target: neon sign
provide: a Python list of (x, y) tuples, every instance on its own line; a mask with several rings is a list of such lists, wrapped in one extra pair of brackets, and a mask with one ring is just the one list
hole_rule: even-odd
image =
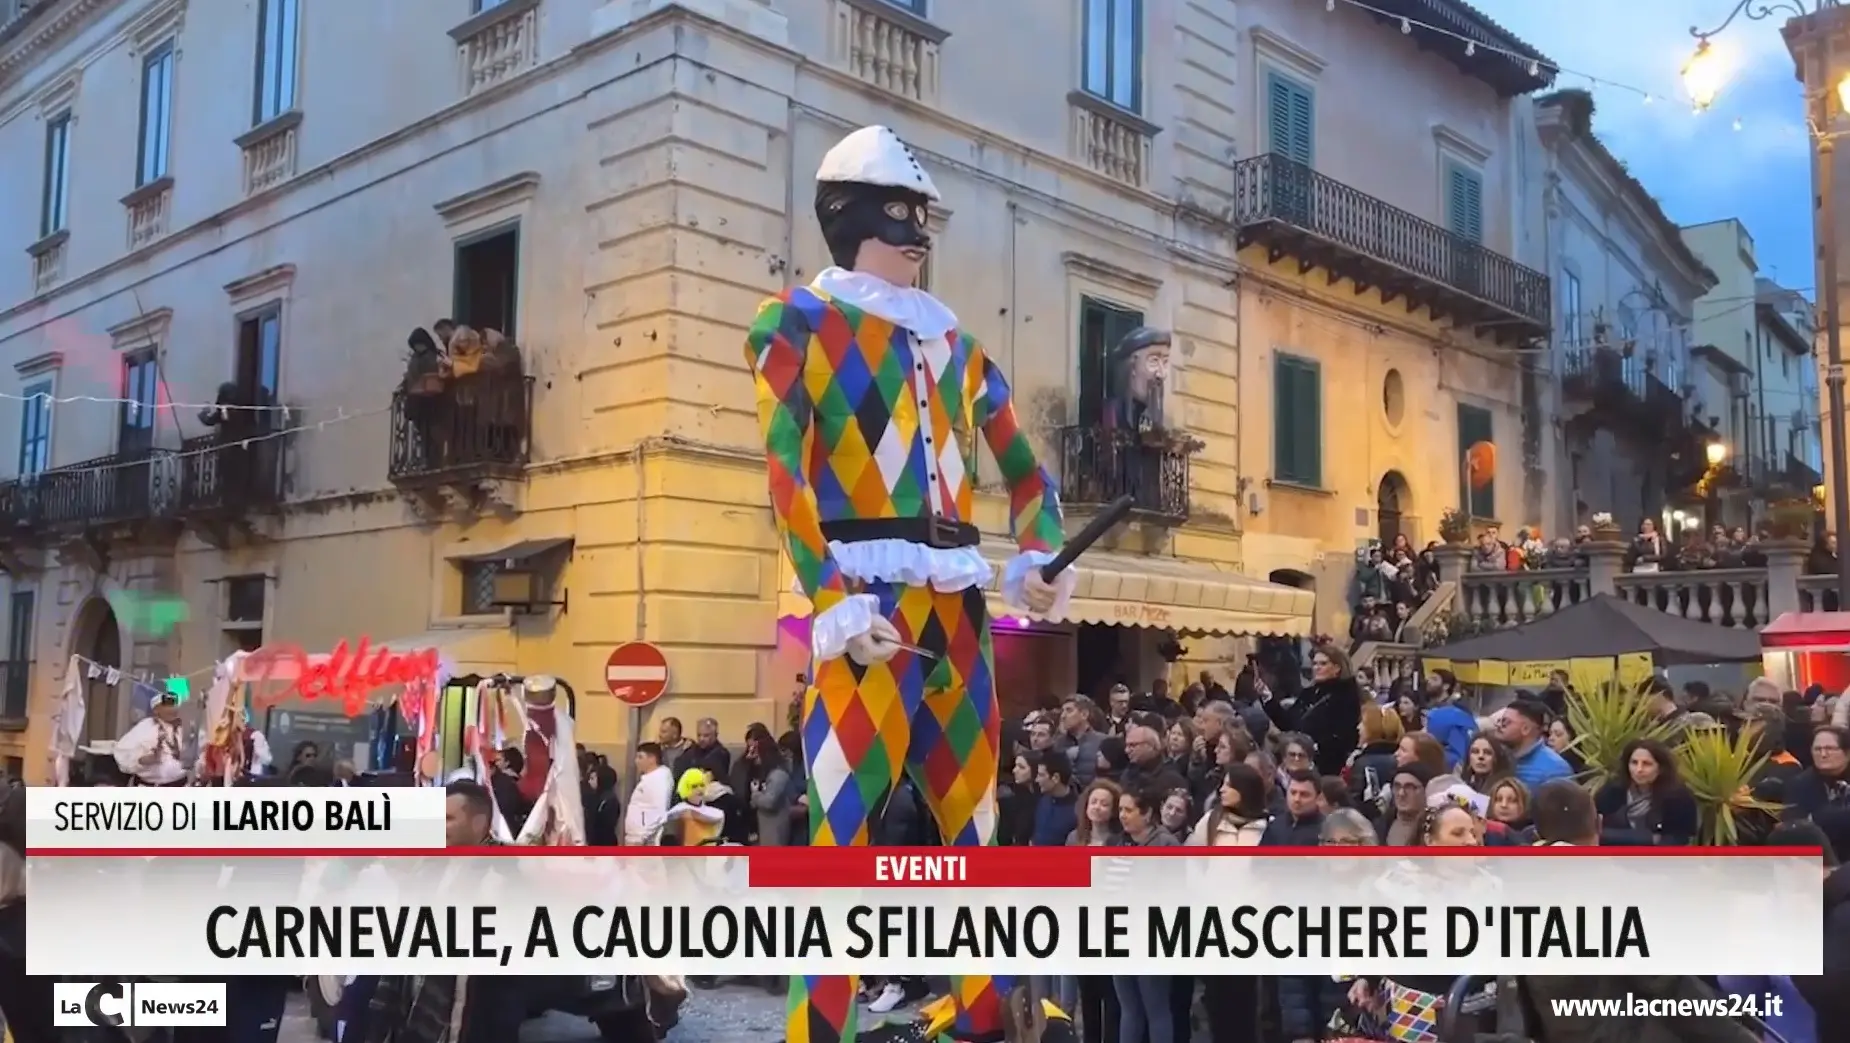
[(370, 637), (362, 637), (353, 649), (343, 640), (327, 655), (307, 655), (300, 646), (283, 644), (265, 646), (244, 660), (243, 679), (258, 681), (290, 681), (290, 686), (279, 695), (258, 700), (261, 707), (294, 698), (307, 701), (338, 700), (347, 716), (357, 717), (366, 711), (368, 698), (375, 689), (401, 684), (409, 688), (433, 683), (441, 661), (435, 648), (401, 654), (385, 646), (373, 647)]

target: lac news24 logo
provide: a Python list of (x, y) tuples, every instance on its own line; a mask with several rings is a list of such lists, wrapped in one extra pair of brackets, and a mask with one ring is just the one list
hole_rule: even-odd
[(54, 1027), (113, 1027), (136, 1026), (171, 1027), (225, 1027), (225, 983), (133, 983), (109, 981), (90, 983), (54, 982)]

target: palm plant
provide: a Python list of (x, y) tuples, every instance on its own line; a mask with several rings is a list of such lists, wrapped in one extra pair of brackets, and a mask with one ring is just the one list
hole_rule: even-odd
[(1744, 818), (1753, 813), (1776, 815), (1781, 806), (1753, 796), (1752, 785), (1769, 759), (1758, 741), (1757, 728), (1749, 727), (1732, 737), (1722, 727), (1691, 729), (1685, 733), (1675, 751), (1682, 780), (1697, 804), (1700, 817), (1699, 844), (1730, 847), (1738, 843)]
[(1596, 790), (1621, 768), (1619, 762), (1625, 746), (1637, 739), (1667, 740), (1670, 729), (1654, 717), (1648, 701), (1635, 688), (1609, 681), (1583, 690), (1570, 692), (1567, 697), (1567, 721), (1575, 736), (1571, 748), (1587, 766), (1579, 781)]

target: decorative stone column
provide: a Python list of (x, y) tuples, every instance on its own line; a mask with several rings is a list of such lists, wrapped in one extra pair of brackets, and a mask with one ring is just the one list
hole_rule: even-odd
[(1784, 614), (1801, 611), (1799, 596), (1799, 582), (1810, 546), (1804, 541), (1795, 539), (1775, 539), (1763, 541), (1760, 547), (1767, 560), (1767, 575), (1765, 601), (1765, 617), (1759, 621), (1764, 625)]
[(1586, 555), (1588, 563), (1588, 595), (1595, 596), (1603, 594), (1614, 595), (1618, 594), (1616, 580), (1624, 571), (1624, 560), (1627, 549), (1626, 543), (1614, 540), (1595, 540), (1581, 545), (1579, 550)]
[(1468, 545), (1443, 544), (1433, 550), (1439, 566), (1439, 575), (1441, 582), (1459, 583), (1467, 571), (1472, 552)]

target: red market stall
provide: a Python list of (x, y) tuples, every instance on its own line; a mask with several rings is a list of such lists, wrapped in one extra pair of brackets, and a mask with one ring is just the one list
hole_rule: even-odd
[(1764, 675), (1785, 690), (1804, 690), (1815, 683), (1828, 692), (1839, 692), (1850, 686), (1850, 612), (1833, 612), (1787, 613), (1778, 618), (1760, 632)]

